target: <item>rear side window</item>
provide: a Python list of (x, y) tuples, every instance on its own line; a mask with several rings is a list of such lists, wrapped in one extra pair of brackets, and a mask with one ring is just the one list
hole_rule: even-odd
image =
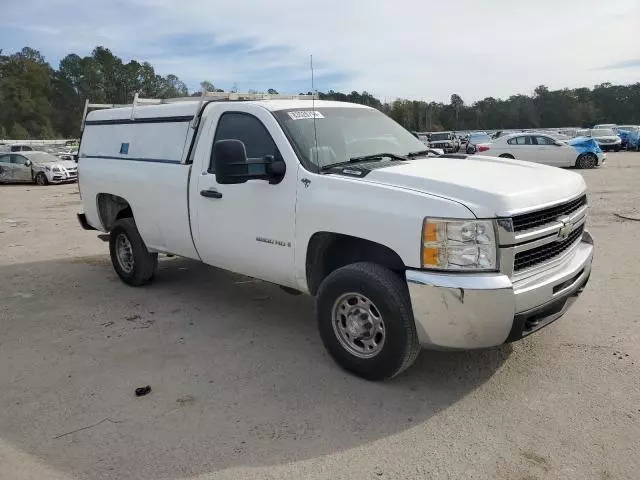
[[(251, 114), (233, 112), (223, 114), (219, 121), (214, 139), (214, 143), (220, 140), (235, 139), (243, 142), (247, 152), (248, 159), (262, 159), (267, 156), (272, 156), (276, 159), (279, 155), (275, 142), (262, 122)], [(209, 169), (208, 173), (215, 173), (214, 151), (212, 147)], [(257, 169), (264, 170), (264, 165), (250, 165), (249, 169), (250, 173), (260, 173)]]
[(520, 136), (513, 138), (509, 139), (507, 143), (511, 145), (529, 145), (531, 144), (530, 139), (530, 137), (526, 136)]
[(536, 136), (534, 138), (537, 145), (552, 145), (555, 143), (551, 138), (544, 136)]

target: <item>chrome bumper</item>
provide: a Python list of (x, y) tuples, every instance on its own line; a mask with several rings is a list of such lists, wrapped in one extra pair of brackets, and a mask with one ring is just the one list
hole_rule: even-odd
[(514, 283), (508, 276), (499, 273), (481, 274), (445, 274), (408, 270), (406, 274), (416, 327), (421, 345), (427, 348), (443, 348), (466, 349), (488, 347), (519, 339), (544, 327), (563, 315), (587, 284), (591, 270), (594, 249), (592, 236), (585, 230), (581, 242), (573, 255), (548, 270)]

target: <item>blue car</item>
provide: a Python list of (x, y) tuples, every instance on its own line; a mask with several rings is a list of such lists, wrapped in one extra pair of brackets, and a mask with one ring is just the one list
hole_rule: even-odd
[(621, 146), (627, 149), (638, 149), (639, 147), (638, 143), (640, 132), (640, 127), (631, 125), (622, 125), (618, 126), (616, 130), (622, 141)]

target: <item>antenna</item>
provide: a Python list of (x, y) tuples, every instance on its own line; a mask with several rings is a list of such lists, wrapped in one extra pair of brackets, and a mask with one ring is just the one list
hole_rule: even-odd
[(315, 146), (315, 155), (316, 159), (315, 163), (320, 167), (319, 162), (319, 156), (317, 132), (316, 119), (315, 102), (316, 90), (315, 92), (314, 78), (313, 55), (310, 55), (311, 82), (312, 92), (312, 111), (314, 132)]

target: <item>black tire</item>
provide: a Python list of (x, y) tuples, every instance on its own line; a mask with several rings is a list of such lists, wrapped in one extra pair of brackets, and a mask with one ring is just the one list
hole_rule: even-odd
[[(379, 265), (371, 263), (356, 263), (341, 268), (331, 273), (321, 284), (317, 297), (317, 315), (320, 334), (326, 348), (333, 358), (342, 368), (368, 380), (376, 381), (388, 379), (397, 375), (413, 364), (420, 350), (408, 289), (404, 280), (397, 274)], [(344, 346), (339, 338), (338, 326), (334, 326), (334, 310), (339, 311), (339, 300), (350, 293), (361, 295), (370, 300), (384, 322), (384, 340), (379, 351), (374, 356), (367, 358), (358, 357)], [(346, 324), (346, 317), (342, 315), (342, 324)]]
[(576, 162), (576, 167), (582, 169), (591, 169), (596, 167), (598, 162), (597, 156), (592, 153), (584, 153), (579, 156)]
[(35, 175), (34, 180), (37, 185), (44, 186), (48, 186), (49, 182), (44, 172), (39, 172)]
[(621, 150), (621, 146), (617, 145), (619, 146), (615, 146), (614, 149), (615, 152), (619, 152)]
[(513, 155), (509, 154), (502, 154), (498, 157), (502, 158), (515, 159), (515, 157)]
[(470, 155), (475, 154), (476, 150), (475, 148), (471, 147), (467, 147), (466, 152), (466, 153)]
[[(116, 221), (110, 233), (109, 245), (111, 258), (114, 269), (123, 282), (131, 286), (140, 286), (149, 282), (152, 278), (157, 267), (157, 253), (149, 253), (137, 229), (135, 222), (133, 218), (124, 218)], [(118, 242), (125, 241), (120, 237), (124, 237), (129, 243), (131, 262), (125, 265), (118, 255)]]

